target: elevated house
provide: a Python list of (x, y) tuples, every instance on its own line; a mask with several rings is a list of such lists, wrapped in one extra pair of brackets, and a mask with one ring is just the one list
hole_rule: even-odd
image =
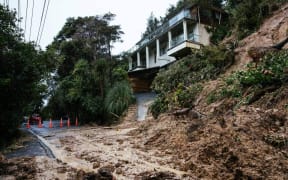
[(129, 70), (128, 75), (133, 88), (134, 92), (144, 92), (150, 90), (150, 86), (159, 69), (165, 67), (192, 52), (191, 49), (199, 49), (210, 44), (210, 38), (211, 34), (207, 31), (207, 27), (212, 27), (216, 24), (220, 24), (225, 14), (225, 12), (220, 9), (211, 7), (209, 8), (203, 8), (196, 4), (184, 8), (173, 17), (168, 20), (159, 27), (153, 32), (139, 41), (130, 51), (131, 55), (129, 62)]

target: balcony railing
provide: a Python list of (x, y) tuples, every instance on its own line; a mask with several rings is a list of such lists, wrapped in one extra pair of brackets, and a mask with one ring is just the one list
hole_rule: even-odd
[(137, 69), (146, 69), (146, 66), (145, 65), (142, 65), (138, 66), (133, 66), (132, 69), (128, 70), (130, 71), (133, 71)]
[(166, 32), (168, 32), (169, 28), (176, 24), (180, 21), (185, 18), (194, 19), (196, 18), (194, 17), (192, 17), (189, 9), (184, 9), (181, 11), (167, 22), (163, 24), (153, 32), (139, 42), (137, 42), (139, 43), (128, 51), (133, 52), (147, 43), (151, 40), (152, 40), (156, 37)]
[(169, 27), (173, 26), (174, 25), (179, 21), (185, 18), (189, 18), (191, 19), (192, 17), (189, 10), (187, 9), (185, 9), (183, 10), (176, 15), (172, 18), (169, 20)]
[(175, 47), (176, 46), (184, 41), (184, 35), (182, 34), (173, 38), (171, 43), (171, 47)]
[(200, 41), (200, 36), (196, 34), (192, 33), (188, 34), (188, 40), (199, 43)]
[[(171, 48), (172, 48), (182, 43), (183, 41), (184, 43), (184, 34), (181, 34), (181, 35), (174, 37), (171, 42)], [(188, 35), (188, 39), (186, 39), (194, 42), (198, 42), (199, 44), (199, 35), (198, 35), (191, 33), (189, 34)]]

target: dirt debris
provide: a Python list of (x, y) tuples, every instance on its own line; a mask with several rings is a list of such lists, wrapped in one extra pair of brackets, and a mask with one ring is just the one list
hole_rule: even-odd
[[(268, 47), (278, 43), (284, 39), (287, 38), (288, 16), (288, 2), (287, 4), (283, 6), (279, 10), (275, 11), (271, 17), (264, 21), (264, 22), (261, 26), (258, 31), (245, 38), (238, 43), (240, 47), (237, 47), (235, 51), (236, 53), (236, 63), (230, 70), (230, 72), (233, 71), (245, 68), (246, 64), (252, 60), (250, 56), (248, 54), (248, 50), (253, 47)], [(287, 43), (285, 47), (284, 45), (284, 49), (288, 49), (288, 47)]]
[(163, 180), (175, 180), (179, 179), (174, 176), (176, 175), (170, 172), (157, 172), (153, 171), (151, 172), (146, 172), (140, 173), (138, 176), (140, 177), (136, 177), (135, 180)]
[(37, 172), (37, 166), (36, 168), (35, 158), (31, 157), (15, 158), (10, 159), (6, 159), (3, 155), (0, 155), (0, 179), (35, 179), (35, 176)]
[[(285, 115), (280, 113), (279, 117), (275, 115), (276, 110), (261, 111), (260, 109), (251, 106), (249, 107), (243, 107), (233, 113), (235, 114), (225, 117), (225, 129), (217, 117), (210, 117), (203, 120), (204, 122), (200, 125), (195, 124), (193, 120), (189, 123), (175, 120), (171, 122), (171, 117), (167, 116), (163, 116), (157, 120), (152, 122), (147, 122), (146, 126), (148, 139), (146, 145), (152, 149), (156, 148), (162, 151), (168, 148), (177, 169), (193, 173), (197, 178), (214, 179), (221, 179), (225, 178), (232, 179), (287, 179), (288, 161), (287, 156), (288, 148), (284, 134), (288, 135), (287, 126), (287, 121), (284, 123), (276, 123), (277, 128), (270, 129), (270, 125), (267, 126), (265, 122), (267, 118), (271, 121), (271, 112), (274, 119), (282, 119), (287, 117), (287, 112)], [(274, 135), (273, 137), (279, 137), (277, 146), (274, 146), (264, 140), (267, 134), (280, 133), (284, 136), (278, 136)], [(136, 130), (134, 133), (136, 134), (142, 132)], [(156, 130), (159, 128), (163, 130), (160, 131)], [(270, 141), (273, 138), (271, 134)], [(182, 130), (186, 128), (186, 132)], [(277, 140), (276, 138), (274, 144)]]
[[(194, 114), (177, 118), (171, 115), (163, 114), (156, 120), (150, 118), (144, 122), (136, 122), (131, 120), (135, 113), (124, 118), (122, 123), (113, 127), (102, 128), (97, 126), (92, 127), (82, 127), (73, 131), (64, 131), (43, 137), (44, 141), (56, 155), (57, 160), (46, 157), (21, 158), (7, 159), (0, 155), (0, 179), (6, 178), (23, 179), (123, 179), (141, 179), (145, 180), (160, 179), (268, 179), (288, 179), (288, 114), (287, 110), (288, 104), (288, 86), (284, 85), (275, 91), (266, 93), (248, 106), (239, 106), (239, 108), (233, 108), (236, 103), (233, 99), (227, 99), (207, 105), (204, 98), (213, 90), (224, 84), (222, 80), (214, 80), (204, 84), (204, 90), (197, 100), (193, 111), (206, 116), (201, 116)], [(236, 51), (237, 59), (236, 64), (231, 67), (227, 74), (236, 70), (244, 69), (247, 63), (252, 61), (247, 52), (251, 47), (264, 46), (270, 46), (287, 37), (288, 17), (288, 3), (272, 16), (264, 22), (259, 31), (241, 41)]]

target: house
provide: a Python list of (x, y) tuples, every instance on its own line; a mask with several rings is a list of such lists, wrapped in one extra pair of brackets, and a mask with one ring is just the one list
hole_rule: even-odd
[(207, 27), (212, 27), (220, 23), (225, 14), (223, 10), (211, 7), (207, 8), (203, 8), (196, 4), (184, 8), (173, 17), (168, 20), (159, 27), (153, 32), (139, 41), (130, 51), (131, 54), (129, 62), (129, 69), (128, 73), (134, 92), (150, 91), (150, 86), (159, 69), (165, 67), (192, 52), (191, 49), (199, 49), (210, 44), (210, 38), (211, 34), (207, 31)]

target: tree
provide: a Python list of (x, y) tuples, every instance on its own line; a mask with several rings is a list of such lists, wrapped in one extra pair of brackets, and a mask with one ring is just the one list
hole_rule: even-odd
[(75, 40), (78, 41), (80, 40), (84, 42), (85, 46), (84, 47), (88, 48), (93, 55), (93, 60), (101, 58), (111, 58), (111, 53), (112, 43), (119, 41), (123, 33), (120, 29), (120, 25), (110, 25), (109, 23), (114, 19), (115, 15), (111, 13), (108, 13), (101, 16), (78, 17), (77, 19), (73, 18), (68, 18), (67, 21), (62, 29), (58, 34), (55, 39), (53, 43), (59, 46), (62, 42), (67, 42)]
[(246, 36), (257, 30), (265, 18), (269, 16), (272, 12), (273, 11), (279, 8), (280, 6), (284, 1), (280, 0), (247, 0), (243, 1), (237, 0), (227, 0), (226, 4), (226, 8), (230, 15), (230, 27), (236, 31), (238, 36), (238, 39), (241, 39)]
[(42, 81), (44, 78), (45, 73), (48, 67), (42, 59), (44, 56), (43, 52), (36, 50), (33, 43), (23, 43), (21, 31), (16, 26), (17, 21), (16, 16), (16, 12), (7, 10), (9, 8), (0, 5), (0, 20), (1, 24), (0, 29), (0, 96), (1, 100), (0, 107), (1, 111), (0, 116), (0, 145), (2, 144), (13, 135), (23, 118), (23, 116), (39, 110), (42, 104), (42, 100), (46, 88)]
[[(123, 81), (124, 77), (127, 77), (127, 71), (123, 74), (121, 67), (114, 59), (111, 54), (112, 44), (117, 41), (121, 41), (121, 36), (122, 32), (119, 25), (110, 25), (110, 21), (112, 21), (115, 15), (110, 13), (100, 16), (80, 17), (76, 18), (69, 18), (48, 49), (53, 52), (58, 62), (56, 81), (57, 85), (52, 94), (50, 101), (46, 110), (47, 114), (51, 114), (55, 117), (60, 117), (67, 114), (74, 120), (77, 116), (82, 123), (89, 122), (105, 123), (109, 121), (110, 115), (104, 105), (107, 93), (117, 81)], [(128, 87), (126, 89), (130, 89), (129, 84), (124, 84)], [(117, 69), (118, 74), (114, 72), (117, 71), (113, 69)], [(121, 109), (121, 113), (126, 109)]]
[(149, 18), (147, 20), (147, 26), (145, 31), (142, 36), (142, 38), (144, 38), (148, 36), (152, 33), (159, 27), (160, 23), (160, 21), (155, 17), (153, 13), (151, 13)]

